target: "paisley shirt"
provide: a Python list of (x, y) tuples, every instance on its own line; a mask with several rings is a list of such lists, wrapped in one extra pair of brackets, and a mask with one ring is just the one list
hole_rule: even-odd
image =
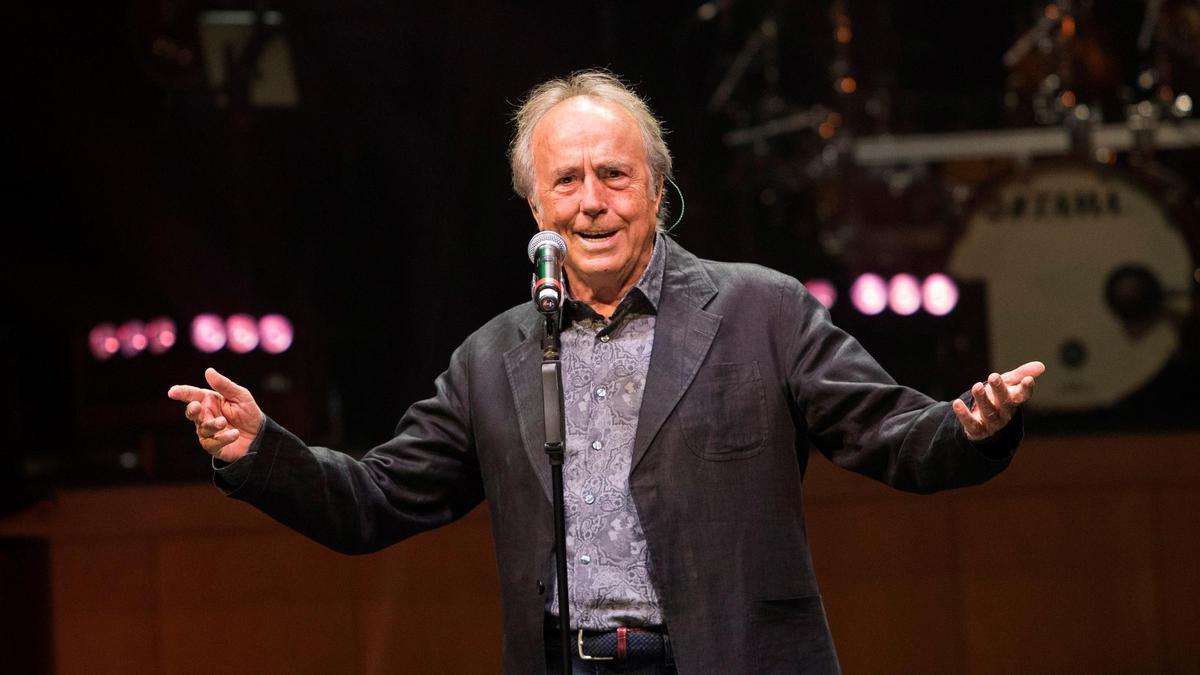
[[(564, 308), (564, 327), (561, 338), (566, 419), (566, 453), (564, 473), (568, 577), (572, 628), (605, 629), (620, 626), (656, 625), (663, 623), (659, 600), (649, 578), (649, 561), (645, 538), (628, 485), (635, 434), (654, 340), (655, 317), (662, 287), (665, 249), (657, 239), (651, 260), (637, 285), (622, 299), (612, 317), (606, 320), (584, 303), (570, 299)], [(557, 616), (557, 593), (552, 570), (547, 610)]]

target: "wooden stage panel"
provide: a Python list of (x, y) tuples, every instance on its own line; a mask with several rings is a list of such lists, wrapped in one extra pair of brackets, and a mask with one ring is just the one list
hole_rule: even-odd
[[(813, 456), (805, 482), (809, 533), (827, 611), (846, 672), (883, 673), (942, 672), (983, 674), (1005, 672), (1200, 673), (1200, 434), (1029, 439), (1008, 471), (984, 486), (929, 496), (899, 494)], [(0, 520), (0, 537), (48, 541), (56, 673), (159, 673), (498, 672), (500, 659), (499, 595), (486, 508), (477, 509), (460, 522), (369, 556), (351, 557), (330, 552), (205, 484), (70, 491), (25, 513)], [(0, 606), (8, 623), (37, 613), (38, 607)]]

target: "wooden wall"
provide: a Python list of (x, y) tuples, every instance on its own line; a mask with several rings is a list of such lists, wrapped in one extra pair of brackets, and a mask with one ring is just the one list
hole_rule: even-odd
[[(835, 640), (847, 673), (1010, 673), (1015, 672), (1200, 673), (1200, 434), (1093, 438), (1035, 439), (1027, 442), (1010, 470), (986, 486), (925, 497), (900, 494), (812, 458), (807, 482), (810, 537)], [(353, 558), (326, 551), (204, 484), (69, 492), (24, 514), (0, 521), (0, 538), (48, 541), (53, 663), (58, 673), (359, 673), (496, 672), (499, 666), (498, 588), (485, 510), (480, 509), (455, 525), (373, 555)], [(37, 571), (8, 560), (4, 599), (36, 597), (15, 589), (38, 583)], [(0, 607), (0, 624), (43, 616), (46, 608), (29, 599)]]

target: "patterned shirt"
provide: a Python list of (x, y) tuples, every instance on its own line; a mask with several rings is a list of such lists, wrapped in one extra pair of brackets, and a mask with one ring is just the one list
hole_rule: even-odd
[[(606, 629), (618, 626), (656, 625), (663, 623), (658, 597), (650, 581), (646, 540), (628, 485), (638, 418), (653, 346), (655, 318), (662, 288), (665, 250), (657, 239), (651, 259), (637, 285), (623, 298), (610, 319), (605, 319), (583, 302), (569, 299), (564, 308), (561, 352), (566, 423), (566, 445), (564, 477), (570, 617), (573, 628)], [(547, 610), (557, 616), (557, 591), (552, 570)]]

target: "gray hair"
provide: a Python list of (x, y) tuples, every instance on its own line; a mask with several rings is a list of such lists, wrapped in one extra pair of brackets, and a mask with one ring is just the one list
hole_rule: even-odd
[[(574, 97), (589, 96), (616, 105), (630, 114), (639, 127), (650, 170), (652, 189), (661, 190), (662, 180), (672, 178), (672, 158), (664, 139), (664, 129), (645, 101), (615, 75), (603, 70), (580, 70), (564, 78), (551, 79), (533, 88), (522, 102), (514, 115), (516, 129), (508, 150), (514, 191), (528, 200), (533, 197), (535, 184), (532, 150), (533, 130), (544, 115), (559, 103)], [(667, 210), (667, 200), (664, 195), (659, 208), (658, 223), (661, 228)]]

